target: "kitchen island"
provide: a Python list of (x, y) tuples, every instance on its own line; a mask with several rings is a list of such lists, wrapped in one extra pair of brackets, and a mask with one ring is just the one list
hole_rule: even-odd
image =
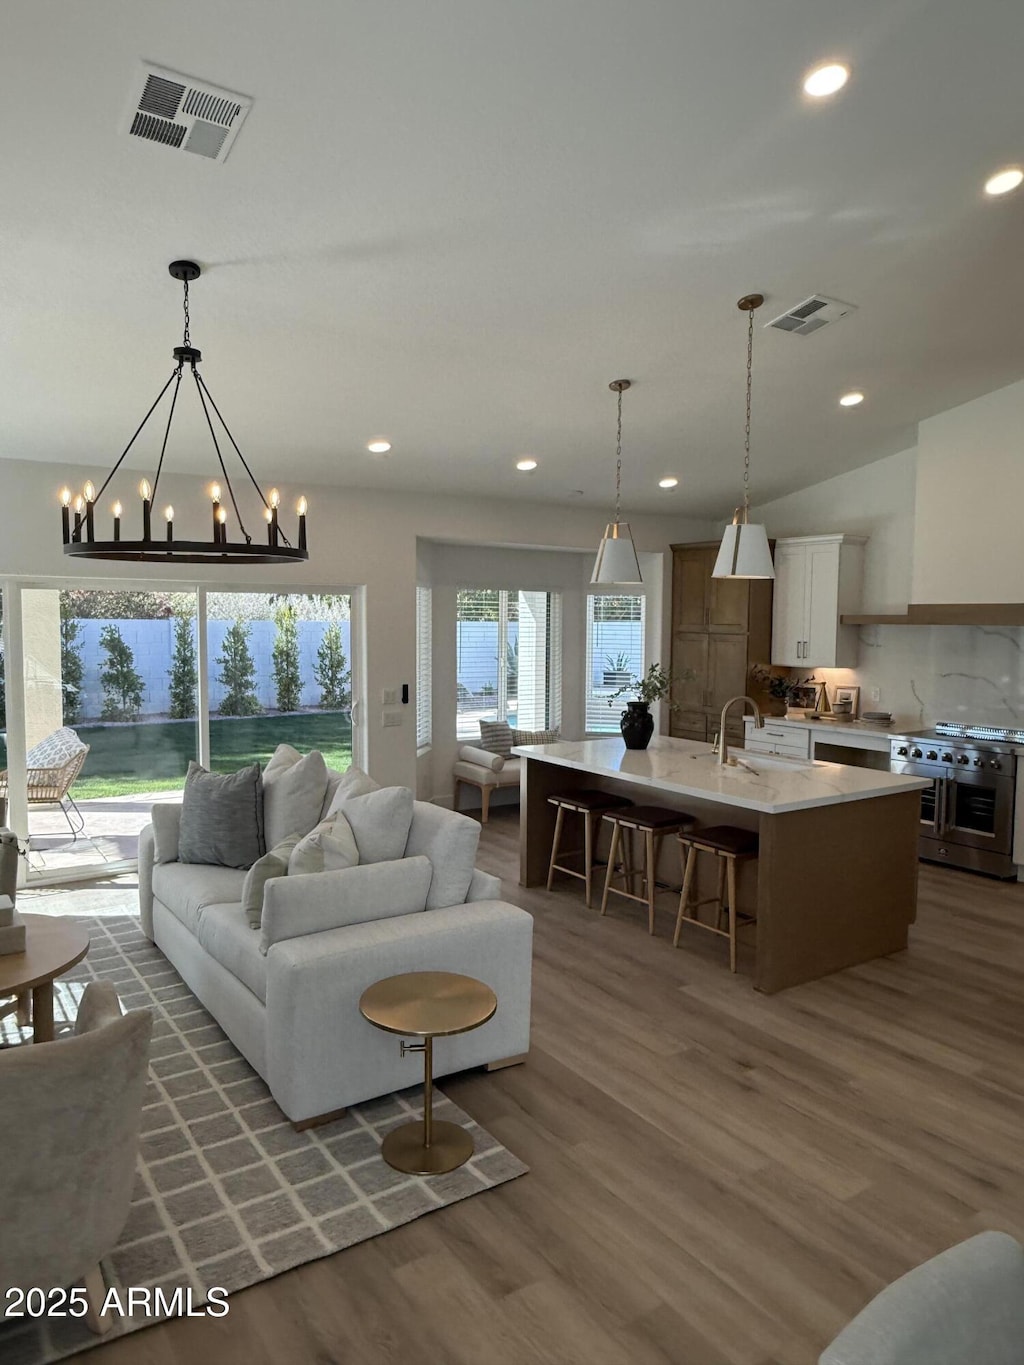
[[(516, 747), (513, 752), (521, 757), (521, 882), (525, 887), (545, 884), (556, 812), (547, 799), (553, 793), (594, 788), (620, 794), (639, 804), (658, 804), (688, 813), (702, 825), (728, 824), (758, 832), (759, 857), (743, 865), (737, 898), (740, 908), (756, 914), (752, 985), (768, 994), (907, 947), (908, 931), (916, 912), (921, 779), (818, 761), (798, 762), (734, 749), (742, 766), (720, 766), (710, 745), (658, 736), (645, 751), (627, 751), (619, 737)], [(675, 840), (665, 839), (658, 879), (677, 886), (681, 880)]]

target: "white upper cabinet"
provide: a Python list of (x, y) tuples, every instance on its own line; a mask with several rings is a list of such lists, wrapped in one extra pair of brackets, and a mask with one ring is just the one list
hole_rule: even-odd
[(857, 628), (840, 626), (840, 614), (857, 612), (861, 604), (864, 538), (844, 534), (780, 539), (775, 543), (775, 572), (772, 645), (772, 664), (796, 667), (854, 667), (857, 663)]

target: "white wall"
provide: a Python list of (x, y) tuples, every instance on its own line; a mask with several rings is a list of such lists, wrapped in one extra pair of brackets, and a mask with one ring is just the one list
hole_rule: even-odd
[[(63, 483), (79, 487), (87, 476), (101, 483), (104, 470), (0, 460), (0, 576), (50, 582), (66, 581), (82, 587), (201, 583), (208, 587), (261, 591), (365, 589), (366, 650), (356, 669), (363, 675), (368, 765), (379, 782), (411, 785), (416, 781), (415, 706), (401, 707), (402, 725), (382, 729), (381, 691), (415, 681), (415, 583), (426, 568), (416, 538), (498, 547), (546, 547), (594, 554), (604, 525), (604, 512), (577, 507), (331, 487), (284, 488), (284, 507), (290, 507), (299, 491), (309, 495), (310, 561), (286, 568), (256, 566), (219, 571), (201, 566), (120, 565), (67, 559), (62, 552), (57, 491)], [(173, 503), (178, 536), (208, 539), (209, 505), (198, 477), (163, 476), (156, 504)], [(710, 538), (719, 526), (684, 518), (635, 516), (632, 525), (639, 549), (664, 557), (671, 542)], [(136, 472), (103, 497), (103, 509), (118, 495), (126, 506), (123, 535), (136, 535), (138, 497), (128, 495), (139, 477)], [(250, 524), (254, 537), (262, 532), (262, 523), (253, 511)], [(97, 535), (110, 513), (97, 511)], [(290, 513), (283, 513), (281, 522), (287, 529)], [(481, 550), (486, 558), (498, 550)]]
[(1024, 502), (1024, 385), (1021, 381), (920, 422), (914, 569), (911, 601), (923, 603), (976, 602), (1024, 602), (1024, 535), (1022, 529)]
[(913, 448), (755, 508), (757, 521), (763, 521), (771, 538), (841, 532), (869, 537), (865, 552), (864, 605), (865, 612), (889, 613), (904, 612), (910, 599), (915, 520), (916, 452)]

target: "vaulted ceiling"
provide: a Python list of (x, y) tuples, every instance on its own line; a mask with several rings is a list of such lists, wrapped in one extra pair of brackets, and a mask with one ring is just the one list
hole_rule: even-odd
[[(613, 3), (603, 0), (386, 0), (212, 0), (197, 8), (106, 0), (7, 0), (0, 53), (0, 116), (5, 133), (0, 457), (110, 465), (171, 369), (170, 348), (180, 340), (180, 287), (166, 275), (169, 260), (192, 256), (205, 272), (192, 289), (192, 331), (210, 388), (252, 463), (267, 477), (412, 490), (608, 503), (614, 475), (615, 401), (607, 382), (624, 376), (624, 499), (627, 509), (716, 516), (732, 509), (741, 473), (746, 326), (735, 300), (752, 289), (768, 296), (759, 324), (815, 292), (856, 304), (856, 313), (808, 338), (755, 329), (752, 487), (758, 501), (907, 447), (919, 420), (1023, 375), (1024, 190), (996, 201), (981, 192), (988, 173), (1024, 159), (1019, 73), (1024, 7), (1001, 0), (737, 0)], [(253, 97), (253, 109), (224, 165), (128, 137), (122, 128), (129, 87), (140, 58)], [(804, 71), (829, 56), (850, 63), (852, 80), (835, 98), (811, 104), (799, 88)], [(207, 446), (195, 414), (183, 421), (170, 459), (178, 468), (207, 469)], [(862, 407), (843, 411), (836, 400), (849, 387), (865, 391)], [(394, 443), (384, 459), (365, 451), (375, 435)], [(528, 453), (539, 467), (526, 476), (513, 463)], [(681, 482), (667, 494), (656, 483), (670, 473)]]

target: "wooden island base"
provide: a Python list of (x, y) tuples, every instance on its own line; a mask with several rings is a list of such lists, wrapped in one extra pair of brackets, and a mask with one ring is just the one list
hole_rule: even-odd
[[(907, 949), (909, 926), (916, 916), (920, 798), (916, 789), (774, 814), (653, 790), (650, 786), (571, 769), (531, 757), (523, 761), (521, 784), (521, 884), (528, 887), (545, 884), (556, 812), (546, 799), (553, 793), (587, 788), (619, 793), (639, 804), (655, 803), (688, 812), (702, 825), (727, 824), (758, 831), (759, 857), (740, 866), (738, 905), (757, 913), (757, 926), (746, 939), (754, 938), (753, 986), (770, 994), (848, 967)], [(675, 887), (681, 880), (676, 840), (665, 840), (658, 878)], [(701, 859), (699, 895), (711, 895), (709, 859)]]

